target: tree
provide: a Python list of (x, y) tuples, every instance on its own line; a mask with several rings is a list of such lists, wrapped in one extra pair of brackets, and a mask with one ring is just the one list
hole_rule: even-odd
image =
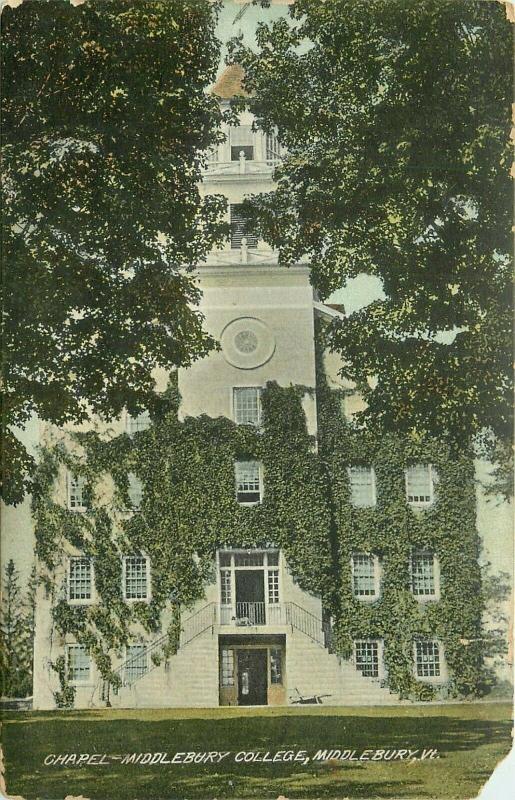
[(0, 635), (1, 692), (3, 696), (22, 697), (32, 694), (32, 659), (34, 624), (33, 607), (34, 575), (29, 582), (27, 598), (23, 598), (19, 585), (19, 574), (12, 559), (5, 565), (4, 574), (3, 600), (0, 615)]
[(511, 214), (509, 124), (512, 88), (510, 84), (511, 32), (500, 3), (469, 0), (297, 0), (290, 8), (291, 19), (258, 26), (256, 53), (233, 39), (230, 58), (245, 67), (245, 87), (252, 95), (247, 101), (263, 130), (276, 128), (287, 154), (277, 172), (277, 191), (250, 200), (249, 210), (258, 220), (263, 234), (280, 252), (281, 262), (290, 263), (305, 255), (310, 257), (313, 283), (323, 299), (361, 272), (381, 279), (386, 298), (333, 322), (327, 333), (331, 347), (343, 355), (346, 375), (357, 383), (368, 405), (360, 421), (381, 430), (408, 431), (445, 437), (458, 448), (478, 437), (504, 456), (511, 436), (511, 338), (509, 233)]
[(217, 6), (206, 0), (88, 2), (76, 8), (66, 1), (25, 3), (15, 9), (3, 8), (3, 253), (4, 257), (3, 398), (5, 501), (19, 502), (30, 485), (31, 458), (12, 434), (12, 426), (23, 425), (32, 413), (55, 424), (83, 421), (93, 415), (116, 417), (125, 406), (133, 414), (155, 402), (153, 368), (185, 365), (207, 353), (214, 343), (204, 331), (197, 307), (199, 293), (190, 271), (225, 234), (222, 197), (200, 197), (198, 184), (205, 151), (217, 140), (220, 114), (216, 101), (205, 90), (215, 76), (220, 48), (214, 34)]

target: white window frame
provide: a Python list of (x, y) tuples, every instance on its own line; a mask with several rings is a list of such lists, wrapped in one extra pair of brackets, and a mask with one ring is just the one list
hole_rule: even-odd
[[(419, 637), (413, 641), (413, 672), (415, 679), (421, 682), (432, 684), (439, 684), (444, 683), (447, 679), (447, 673), (444, 650), (442, 642), (436, 638), (423, 639)], [(437, 676), (424, 676), (418, 674), (417, 649), (417, 644), (419, 643), (429, 644), (430, 643), (436, 645), (438, 649), (438, 657), (440, 674)]]
[[(252, 459), (248, 460), (238, 459), (234, 461), (235, 491), (235, 499), (239, 506), (255, 506), (261, 504), (263, 500), (264, 489), (263, 470), (262, 462)], [(239, 500), (238, 497), (239, 492), (238, 489), (238, 485), (237, 464), (246, 464), (248, 463), (253, 463), (258, 465), (259, 495), (259, 499), (250, 501)]]
[[(139, 679), (149, 671), (149, 655), (147, 651), (147, 645), (142, 642), (132, 642), (134, 643), (125, 646), (125, 656), (124, 677), (127, 681), (132, 682)], [(144, 656), (145, 660), (144, 671), (135, 676), (129, 674), (126, 662), (132, 657), (129, 653), (131, 647), (143, 649), (139, 656)], [(137, 657), (135, 654), (134, 656), (135, 660)]]
[[(359, 674), (370, 680), (379, 681), (383, 680), (385, 676), (384, 661), (384, 640), (379, 638), (369, 637), (358, 637), (353, 640), (353, 655), (354, 665)], [(357, 665), (357, 647), (358, 643), (368, 643), (377, 645), (378, 669), (378, 676), (365, 676)]]
[[(233, 386), (231, 389), (230, 401), (231, 405), (231, 414), (232, 418), (236, 424), (241, 425), (245, 424), (252, 425), (255, 429), (260, 430), (262, 423), (262, 386), (253, 385), (243, 385)], [(237, 421), (237, 414), (236, 395), (238, 390), (248, 390), (252, 389), (256, 390), (257, 394), (258, 419), (256, 423), (245, 423)]]
[[(75, 513), (85, 513), (89, 507), (84, 504), (84, 491), (86, 484), (85, 476), (74, 474), (71, 470), (67, 470), (66, 476), (67, 494), (67, 509)], [(80, 485), (80, 497), (81, 503), (79, 505), (71, 506), (72, 490), (72, 480), (75, 479)]]
[[(375, 602), (380, 597), (381, 585), (381, 574), (379, 557), (376, 554), (363, 551), (355, 551), (351, 553), (351, 569), (352, 593), (354, 598), (360, 601), (367, 602)], [(369, 595), (357, 594), (355, 590), (354, 580), (355, 568), (354, 559), (358, 556), (365, 556), (372, 559), (373, 563), (374, 577), (374, 594)]]
[[(94, 565), (94, 561), (92, 557), (77, 555), (79, 556), (70, 556), (67, 560), (67, 601), (69, 605), (89, 605), (95, 602), (95, 588)], [(89, 563), (90, 571), (90, 578), (91, 592), (89, 598), (71, 598), (71, 576), (72, 562), (77, 560), (86, 561)]]
[[(432, 602), (440, 600), (440, 564), (437, 555), (431, 550), (423, 548), (412, 548), (410, 555), (410, 587), (413, 597), (420, 602)], [(414, 559), (418, 556), (432, 556), (433, 562), (433, 576), (434, 594), (416, 594), (414, 591), (414, 572), (413, 567)]]
[(131, 431), (130, 426), (132, 420), (137, 420), (140, 416), (150, 416), (148, 410), (144, 410), (144, 411), (137, 415), (133, 416), (127, 411), (125, 411), (125, 421), (124, 419), (125, 429), (126, 433), (131, 437), (135, 435), (136, 433), (141, 432), (150, 428), (152, 423), (149, 417), (149, 424), (145, 427), (138, 430)]
[[(150, 602), (152, 594), (151, 589), (151, 579), (150, 558), (145, 554), (139, 554), (137, 555), (127, 555), (122, 557), (122, 588), (124, 601), (128, 603), (133, 603), (142, 602), (140, 603)], [(146, 568), (146, 578), (147, 592), (146, 597), (137, 598), (131, 597), (127, 597), (127, 591), (126, 593), (127, 585), (126, 583), (127, 579), (127, 560), (132, 558), (140, 558), (145, 560)]]
[[(232, 689), (236, 684), (236, 655), (233, 647), (223, 645), (220, 649), (220, 687), (226, 689)], [(229, 668), (225, 671), (224, 654), (231, 654), (229, 658), (230, 663)], [(226, 672), (228, 677), (228, 678), (226, 683), (225, 676)]]
[[(68, 683), (75, 686), (79, 686), (88, 685), (94, 683), (92, 674), (93, 670), (93, 661), (87, 647), (76, 642), (70, 642), (65, 645), (65, 672)], [(70, 678), (70, 649), (81, 649), (86, 652), (89, 660), (89, 668), (87, 677), (77, 678)]]
[[(418, 462), (409, 465), (405, 470), (405, 489), (406, 501), (410, 507), (417, 508), (427, 508), (434, 503), (435, 494), (436, 472), (431, 463), (423, 462)], [(427, 467), (429, 472), (429, 495), (430, 499), (429, 501), (409, 500), (408, 472), (410, 468), (422, 466)]]
[[(369, 466), (359, 464), (355, 464), (348, 467), (347, 471), (349, 482), (350, 501), (354, 508), (368, 508), (375, 507), (377, 502), (376, 485), (376, 478), (374, 466), (367, 467)], [(351, 480), (352, 470), (365, 469), (369, 471), (371, 475), (372, 503), (362, 504), (354, 502), (352, 488), (352, 478)]]

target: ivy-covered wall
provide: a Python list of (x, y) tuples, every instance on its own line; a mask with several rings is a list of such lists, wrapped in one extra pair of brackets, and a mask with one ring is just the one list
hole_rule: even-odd
[[(178, 646), (178, 604), (189, 605), (202, 598), (206, 581), (212, 578), (214, 557), (218, 547), (282, 547), (292, 574), (302, 588), (321, 596), (324, 610), (333, 617), (337, 650), (346, 658), (356, 637), (384, 638), (384, 655), (390, 687), (404, 697), (432, 698), (435, 689), (413, 678), (413, 638), (439, 638), (444, 645), (450, 680), (444, 690), (449, 696), (480, 693), (486, 681), (480, 646), (482, 605), (475, 512), (473, 464), (469, 455), (451, 456), (440, 443), (374, 437), (356, 431), (342, 412), (342, 391), (329, 388), (319, 357), (316, 395), (319, 426), (318, 442), (308, 435), (301, 400), (307, 389), (268, 383), (262, 394), (263, 425), (261, 431), (221, 418), (178, 418), (178, 393), (172, 385), (164, 395), (148, 431), (110, 438), (95, 432), (69, 434), (44, 448), (39, 469), (39, 488), (34, 497), (38, 554), (53, 601), (53, 619), (57, 631), (89, 646), (101, 675), (115, 683), (110, 661), (128, 643), (135, 624), (152, 633), (168, 628), (170, 653)], [(94, 558), (97, 602), (89, 606), (70, 606), (56, 578), (65, 553), (79, 552)], [(410, 591), (409, 556), (413, 545), (433, 549), (441, 562), (441, 596), (437, 601), (418, 603)], [(415, 462), (432, 462), (439, 476), (436, 502), (429, 509), (415, 513), (405, 502), (404, 468)], [(125, 603), (122, 594), (121, 556), (143, 552), (151, 558), (152, 596), (150, 603)], [(379, 600), (366, 604), (352, 596), (351, 552), (370, 551), (381, 557), (382, 585)], [(235, 501), (234, 460), (248, 458), (262, 461), (265, 475), (263, 503), (254, 507), (242, 507)], [(355, 509), (350, 502), (347, 467), (352, 464), (374, 465), (377, 482), (377, 504), (374, 508)], [(55, 484), (65, 469), (85, 477), (89, 501), (86, 513), (69, 512), (55, 493)], [(132, 471), (144, 482), (144, 493), (140, 512), (129, 514), (128, 475)], [(105, 491), (111, 481), (113, 492)]]

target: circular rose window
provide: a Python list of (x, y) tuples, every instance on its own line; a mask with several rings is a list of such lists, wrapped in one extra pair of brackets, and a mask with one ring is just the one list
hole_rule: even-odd
[(220, 338), (223, 355), (227, 362), (241, 369), (254, 369), (267, 362), (273, 355), (275, 348), (275, 338), (269, 326), (261, 320), (253, 317), (240, 317), (229, 322), (223, 330)]
[(234, 338), (234, 343), (237, 350), (241, 353), (246, 354), (254, 352), (258, 346), (258, 339), (254, 332), (250, 330), (243, 330), (236, 334)]

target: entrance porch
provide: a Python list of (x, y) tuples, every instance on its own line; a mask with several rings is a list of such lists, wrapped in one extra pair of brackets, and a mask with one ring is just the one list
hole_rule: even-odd
[(285, 667), (286, 659), (286, 635), (258, 636), (219, 636), (219, 705), (245, 706), (260, 705), (284, 705), (286, 701)]

